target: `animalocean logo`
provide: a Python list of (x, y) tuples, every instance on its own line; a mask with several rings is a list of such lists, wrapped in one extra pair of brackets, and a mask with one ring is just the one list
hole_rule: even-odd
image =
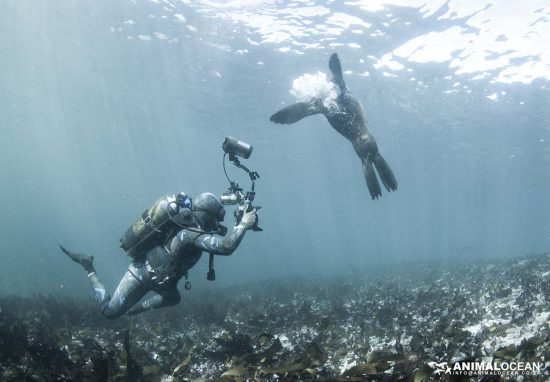
[(450, 375), (476, 376), (495, 375), (501, 376), (524, 375), (540, 375), (545, 367), (545, 362), (524, 362), (508, 361), (496, 362), (460, 361), (452, 364), (445, 362), (429, 362), (428, 366), (434, 370), (433, 373), (439, 375), (445, 374)]

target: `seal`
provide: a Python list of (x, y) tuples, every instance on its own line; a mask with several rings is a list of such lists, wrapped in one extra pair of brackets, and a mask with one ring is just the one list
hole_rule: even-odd
[(375, 173), (375, 169), (383, 184), (388, 192), (397, 190), (397, 181), (390, 167), (380, 153), (376, 142), (368, 128), (366, 115), (361, 104), (347, 87), (343, 79), (341, 63), (336, 53), (330, 57), (329, 66), (333, 77), (332, 82), (336, 85), (338, 92), (335, 105), (325, 105), (322, 98), (314, 98), (306, 102), (300, 102), (287, 106), (269, 117), (272, 122), (282, 124), (292, 124), (310, 115), (323, 114), (334, 129), (351, 142), (354, 149), (362, 162), (363, 173), (371, 196), (373, 200), (382, 196), (380, 185)]

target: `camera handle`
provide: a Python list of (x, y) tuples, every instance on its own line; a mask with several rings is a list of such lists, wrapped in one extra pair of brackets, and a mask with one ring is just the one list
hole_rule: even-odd
[[(238, 158), (235, 154), (229, 154), (229, 159), (236, 167), (241, 169), (246, 172), (249, 176), (251, 181), (251, 191), (248, 191), (244, 197), (244, 204), (246, 204), (246, 208), (240, 208), (235, 211), (235, 217), (237, 224), (241, 221), (244, 212), (250, 212), (254, 208), (259, 209), (262, 207), (253, 207), (252, 204), (255, 198), (255, 181), (261, 177), (258, 172), (249, 170), (245, 165), (241, 164)], [(230, 180), (226, 172), (226, 176), (230, 183), (229, 189), (234, 192), (241, 193), (242, 195), (242, 190), (237, 183)], [(250, 227), (251, 230), (259, 232), (264, 230), (258, 226), (258, 222), (254, 226)], [(224, 169), (225, 172), (225, 166)]]
[(260, 176), (256, 171), (252, 171), (242, 164), (240, 162), (237, 156), (233, 154), (229, 154), (229, 160), (232, 161), (235, 166), (243, 170), (249, 175), (252, 182), (252, 192), (254, 189), (254, 181), (260, 178)]

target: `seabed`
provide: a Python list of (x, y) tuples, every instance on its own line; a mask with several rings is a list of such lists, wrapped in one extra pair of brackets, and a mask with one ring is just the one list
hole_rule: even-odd
[[(372, 274), (311, 280), (281, 279), (206, 290), (195, 289), (185, 293), (179, 306), (112, 321), (102, 318), (94, 301), (41, 296), (27, 298), (0, 296), (0, 381), (11, 381), (295, 381), (308, 380), (331, 381), (549, 381), (550, 375), (550, 253), (503, 260), (499, 259), (472, 262), (428, 264), (378, 270)], [(450, 366), (459, 361), (484, 361), (497, 365), (502, 362), (537, 362), (543, 366), (537, 375), (495, 375), (460, 377), (437, 373), (433, 362), (446, 362)]]

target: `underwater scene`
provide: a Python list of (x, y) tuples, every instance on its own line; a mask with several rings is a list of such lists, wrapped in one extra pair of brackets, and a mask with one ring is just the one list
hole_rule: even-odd
[(157, 382), (206, 381), (550, 381), (550, 5), (547, 1), (369, 0), (42, 0), (4, 0), (0, 2), (0, 195), (3, 213), (0, 232), (0, 381), (134, 381)]

